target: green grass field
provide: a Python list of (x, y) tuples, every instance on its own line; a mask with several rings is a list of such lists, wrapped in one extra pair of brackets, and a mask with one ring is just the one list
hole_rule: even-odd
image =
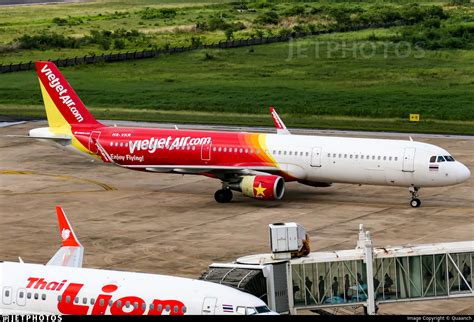
[[(422, 51), (397, 57), (395, 45), (378, 44), (373, 54), (366, 42), (351, 42), (355, 39), (361, 40), (374, 31), (381, 38), (394, 30), (366, 31), (310, 37), (290, 44), (283, 43), (228, 50), (206, 50), (128, 62), (63, 68), (63, 72), (84, 102), (98, 118), (180, 122), (238, 124), (273, 125), (267, 108), (273, 104), (282, 115), (288, 126), (429, 132), (474, 134), (474, 79), (473, 50)], [(0, 75), (0, 114), (7, 115), (15, 114), (45, 117), (35, 73), (31, 71)], [(407, 122), (410, 113), (420, 113), (422, 121), (418, 124)], [(335, 51), (333, 40), (341, 48)]]
[[(395, 131), (474, 134), (474, 49), (453, 49), (427, 50), (407, 42), (392, 42), (404, 31), (402, 26), (388, 29), (372, 29), (355, 32), (330, 34), (305, 38), (292, 42), (224, 50), (204, 50), (126, 62), (69, 67), (61, 69), (84, 102), (99, 119), (116, 119), (153, 121), (258, 125), (273, 126), (267, 108), (274, 104), (288, 126)], [(235, 14), (235, 5), (222, 2), (174, 0), (157, 2), (151, 0), (127, 1), (104, 0), (89, 3), (14, 7), (0, 11), (0, 43), (7, 43), (27, 30), (42, 30), (46, 28), (77, 35), (83, 34), (94, 28), (137, 27), (142, 32), (149, 27), (150, 41), (179, 43), (188, 40), (193, 31), (179, 31), (175, 29), (218, 12), (226, 12), (229, 20), (249, 23), (257, 13)], [(35, 71), (0, 74), (0, 115), (26, 116), (44, 118), (45, 114)], [(22, 60), (44, 59), (83, 54), (95, 49), (88, 48), (6, 51), (0, 54), (0, 63)], [(148, 6), (156, 8), (172, 7), (178, 10), (175, 18), (167, 20), (140, 21), (137, 12)], [(473, 24), (472, 7), (455, 8), (447, 6), (452, 15), (446, 24)], [(338, 1), (327, 0), (321, 3), (279, 1), (271, 2), (276, 11), (282, 13), (296, 3), (305, 5), (307, 11), (316, 6), (329, 6)], [(53, 17), (68, 17), (83, 18), (83, 23), (73, 26), (58, 26), (52, 23)], [(362, 4), (354, 2), (341, 6), (378, 6), (382, 5), (399, 6), (401, 1), (369, 1)], [(207, 38), (223, 39), (223, 30), (199, 34)], [(290, 21), (285, 17), (278, 25), (265, 30), (265, 34), (284, 27)], [(408, 122), (409, 113), (421, 114), (421, 123)], [(114, 12), (128, 12), (129, 16), (122, 17)], [(439, 2), (424, 1), (425, 6)], [(251, 32), (253, 27), (239, 32)]]

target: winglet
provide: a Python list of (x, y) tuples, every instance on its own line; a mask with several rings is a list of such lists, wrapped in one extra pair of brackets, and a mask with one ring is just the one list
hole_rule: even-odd
[(61, 237), (62, 239), (62, 245), (63, 247), (67, 246), (78, 247), (82, 246), (77, 239), (73, 230), (65, 214), (63, 209), (59, 206), (56, 206), (56, 210), (57, 214)]
[(270, 112), (275, 125), (277, 129), (277, 134), (283, 134), (287, 135), (291, 134), (287, 129), (285, 125), (272, 105), (271, 107), (270, 105)]
[(60, 206), (56, 206), (57, 215), (59, 226), (62, 242), (62, 246), (49, 261), (46, 265), (62, 266), (75, 267), (82, 267), (84, 249), (78, 240), (63, 210)]

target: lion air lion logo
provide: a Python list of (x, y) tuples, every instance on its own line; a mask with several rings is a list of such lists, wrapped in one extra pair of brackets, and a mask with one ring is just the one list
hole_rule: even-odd
[(71, 232), (69, 229), (63, 228), (61, 232), (61, 236), (63, 241), (67, 240), (70, 236)]

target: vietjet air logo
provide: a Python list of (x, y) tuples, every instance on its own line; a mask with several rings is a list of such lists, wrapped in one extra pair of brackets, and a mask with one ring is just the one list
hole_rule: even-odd
[(151, 303), (147, 303), (141, 298), (137, 296), (126, 296), (115, 299), (113, 293), (118, 290), (118, 286), (113, 284), (104, 285), (101, 289), (102, 292), (92, 297), (94, 301), (90, 300), (90, 293), (88, 293), (88, 299), (84, 301), (84, 295), (79, 294), (84, 286), (82, 283), (73, 283), (63, 279), (61, 282), (51, 281), (49, 282), (42, 278), (31, 277), (27, 279), (28, 283), (26, 288), (61, 292), (61, 297), (57, 305), (58, 311), (64, 314), (85, 315), (89, 314), (94, 315), (103, 315), (107, 313), (114, 315), (143, 315), (146, 311), (148, 315), (162, 315), (163, 311), (173, 315), (184, 315), (185, 311), (185, 305), (181, 301), (175, 300), (166, 300), (154, 299)]
[(148, 151), (149, 153), (153, 153), (159, 149), (165, 149), (169, 150), (178, 149), (188, 146), (194, 146), (211, 144), (211, 137), (192, 138), (188, 136), (184, 137), (177, 137), (173, 139), (170, 135), (166, 138), (157, 138), (153, 137), (150, 139), (129, 141), (130, 154), (132, 154), (136, 151)]
[(49, 86), (54, 89), (59, 93), (59, 99), (67, 106), (78, 122), (82, 122), (84, 120), (82, 116), (76, 107), (76, 104), (72, 98), (68, 94), (67, 96), (68, 91), (61, 83), (58, 77), (52, 72), (50, 68), (46, 65), (41, 69), (41, 73), (46, 75), (49, 82)]

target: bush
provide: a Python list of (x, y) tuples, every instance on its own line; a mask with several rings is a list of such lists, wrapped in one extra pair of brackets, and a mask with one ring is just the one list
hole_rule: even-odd
[(305, 8), (301, 6), (294, 6), (285, 11), (284, 15), (287, 16), (303, 16), (305, 13)]
[(59, 34), (52, 32), (54, 33), (45, 33), (38, 35), (31, 36), (29, 35), (24, 35), (14, 40), (19, 43), (19, 47), (22, 49), (38, 49), (43, 50), (51, 48), (79, 48), (83, 39), (76, 39), (72, 37), (67, 37), (61, 34)]
[(175, 9), (169, 8), (156, 9), (154, 8), (146, 7), (146, 8), (138, 12), (140, 14), (141, 18), (146, 20), (159, 18), (162, 19), (166, 19), (173, 18), (176, 16), (177, 12)]
[(255, 19), (254, 23), (262, 25), (267, 24), (274, 24), (274, 25), (278, 24), (280, 19), (277, 13), (273, 11), (268, 11), (266, 12), (261, 14)]
[(117, 49), (124, 49), (125, 47), (125, 41), (121, 39), (115, 39), (114, 42), (114, 48)]

